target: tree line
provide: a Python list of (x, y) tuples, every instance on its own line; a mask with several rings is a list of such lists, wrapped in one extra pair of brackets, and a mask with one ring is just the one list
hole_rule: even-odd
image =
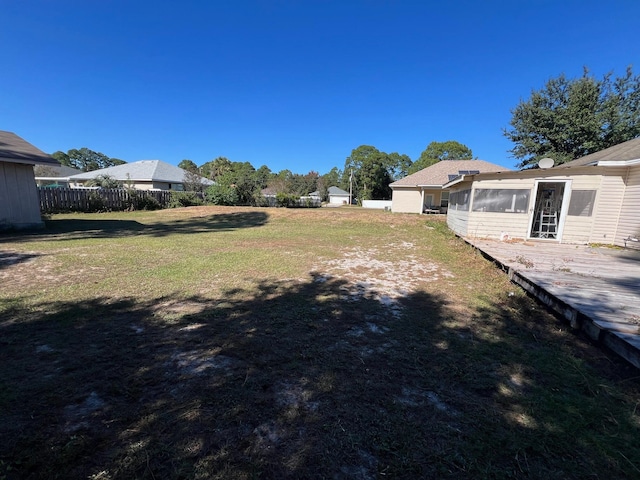
[[(332, 185), (351, 192), (356, 200), (377, 199), (387, 199), (391, 197), (390, 183), (411, 173), (441, 160), (471, 158), (472, 154), (469, 148), (455, 141), (442, 142), (431, 142), (415, 163), (405, 154), (383, 152), (372, 146), (362, 145), (354, 149), (346, 159), (343, 171), (336, 167), (322, 175), (312, 170), (305, 174), (295, 173), (287, 169), (275, 173), (265, 164), (257, 169), (249, 162), (234, 162), (223, 156), (218, 157), (199, 166), (190, 159), (183, 159), (177, 166), (188, 172), (184, 179), (187, 190), (202, 191), (206, 188), (201, 181), (202, 176), (216, 183), (206, 191), (215, 203), (227, 205), (245, 205), (258, 204), (263, 191), (267, 189), (268, 193), (298, 197), (315, 192), (324, 200), (328, 200), (328, 190)], [(84, 147), (65, 152), (59, 151), (52, 154), (60, 163), (86, 172), (123, 164), (127, 162)], [(93, 185), (112, 189), (120, 185), (115, 179), (102, 175), (95, 178)]]
[(216, 184), (207, 190), (220, 197), (223, 204), (252, 204), (265, 188), (269, 193), (303, 196), (316, 191), (323, 200), (327, 200), (329, 187), (335, 186), (352, 193), (354, 199), (359, 201), (371, 199), (391, 199), (390, 183), (438, 161), (452, 159), (472, 159), (472, 153), (470, 148), (456, 141), (431, 142), (417, 161), (413, 163), (408, 155), (395, 152), (389, 153), (378, 150), (375, 146), (362, 145), (354, 149), (346, 159), (343, 171), (334, 166), (328, 173), (321, 175), (315, 171), (311, 171), (306, 174), (298, 174), (286, 169), (274, 174), (265, 164), (256, 170), (249, 162), (233, 162), (222, 156), (199, 166), (189, 159), (183, 160), (177, 165), (187, 171), (213, 180)]

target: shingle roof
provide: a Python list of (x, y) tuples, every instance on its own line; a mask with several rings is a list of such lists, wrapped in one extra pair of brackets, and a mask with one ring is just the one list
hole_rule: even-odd
[(450, 175), (458, 175), (460, 171), (466, 171), (493, 172), (510, 171), (510, 169), (481, 160), (442, 160), (437, 163), (390, 184), (391, 187), (442, 186), (450, 181)]
[[(142, 161), (133, 162), (74, 175), (69, 178), (72, 180), (88, 180), (94, 178), (99, 175), (108, 175), (120, 181), (152, 181), (172, 183), (183, 183), (187, 171), (178, 167), (159, 160), (140, 160)], [(211, 180), (203, 178), (203, 182), (207, 185), (214, 184)]]
[(332, 186), (328, 188), (328, 194), (331, 195), (349, 195), (349, 193), (335, 186)]
[(59, 162), (49, 155), (43, 152), (14, 133), (6, 131), (0, 131), (0, 161), (12, 163), (33, 164), (59, 165)]
[(640, 159), (640, 137), (636, 138), (619, 144), (569, 162), (559, 165), (554, 168), (567, 168), (581, 166), (591, 165), (601, 161), (627, 161)]

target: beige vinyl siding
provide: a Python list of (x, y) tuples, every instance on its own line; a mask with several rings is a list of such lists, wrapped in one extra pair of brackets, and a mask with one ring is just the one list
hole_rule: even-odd
[(625, 186), (624, 181), (627, 168), (621, 168), (619, 169), (607, 169), (606, 175), (602, 175), (599, 191), (596, 197), (593, 220), (593, 227), (590, 240), (591, 243), (613, 244), (616, 234), (620, 214), (625, 191)]
[[(566, 243), (584, 244), (591, 242), (591, 238), (593, 231), (596, 210), (599, 199), (602, 179), (602, 175), (579, 175), (572, 178), (571, 190), (596, 190), (596, 195), (592, 215), (588, 217), (575, 216), (567, 215), (564, 219), (564, 225), (562, 235), (561, 242)], [(571, 197), (568, 198), (570, 203)]]
[(562, 235), (561, 242), (564, 243), (585, 244), (590, 242), (593, 224), (593, 216), (591, 217), (567, 216), (564, 221), (564, 225)]
[(617, 229), (614, 242), (617, 245), (623, 246), (625, 238), (631, 236), (636, 238), (640, 237), (640, 164), (629, 168), (626, 177), (626, 186)]
[(468, 224), (468, 235), (472, 238), (486, 238), (499, 239), (503, 232), (511, 238), (517, 238), (524, 239), (528, 237), (529, 214), (505, 213), (483, 212), (471, 212)]
[(42, 226), (43, 224), (40, 213), (39, 199), (36, 187), (32, 165), (0, 162), (0, 228), (24, 228)]
[(447, 224), (450, 229), (458, 235), (463, 236), (467, 236), (468, 232), (469, 211), (464, 211), (448, 210), (447, 215)]
[(422, 195), (420, 189), (416, 187), (417, 188), (394, 188), (392, 194), (392, 212), (397, 213), (422, 213)]

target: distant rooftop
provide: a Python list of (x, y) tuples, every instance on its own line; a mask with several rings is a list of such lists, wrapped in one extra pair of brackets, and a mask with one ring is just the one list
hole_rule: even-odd
[(390, 184), (391, 187), (404, 187), (427, 186), (440, 187), (445, 184), (463, 174), (467, 175), (481, 173), (489, 173), (505, 171), (510, 171), (510, 169), (481, 160), (443, 160), (412, 174), (407, 176)]
[[(92, 179), (99, 175), (108, 175), (121, 182), (132, 181), (151, 181), (173, 183), (183, 183), (185, 176), (188, 172), (186, 170), (159, 160), (140, 160), (142, 161), (133, 162), (74, 175), (69, 178), (72, 180), (87, 180)], [(203, 184), (210, 185), (214, 183), (210, 180), (203, 177)]]

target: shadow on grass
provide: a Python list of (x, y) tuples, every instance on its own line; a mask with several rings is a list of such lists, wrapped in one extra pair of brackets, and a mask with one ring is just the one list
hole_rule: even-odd
[(563, 331), (525, 296), (508, 297), (464, 313), (438, 296), (417, 292), (395, 302), (371, 290), (314, 274), (307, 282), (258, 284), (253, 291), (236, 290), (216, 299), (167, 297), (145, 302), (104, 298), (74, 303), (53, 302), (25, 310), (18, 299), (0, 307), (0, 478), (92, 478), (96, 479), (169, 478), (540, 478), (627, 478), (638, 474), (640, 443), (638, 416), (625, 396), (638, 392), (635, 380), (609, 385), (581, 358), (594, 352)]
[(259, 227), (266, 224), (268, 220), (268, 214), (260, 211), (246, 211), (211, 215), (203, 217), (190, 217), (182, 219), (177, 219), (164, 223), (143, 224), (133, 220), (89, 219), (55, 219), (45, 221), (46, 229), (4, 235), (0, 236), (0, 242), (14, 242), (19, 235), (21, 241), (40, 241), (53, 236), (66, 240), (72, 240), (86, 238), (111, 238), (135, 235), (145, 235), (155, 237), (161, 237), (173, 234), (180, 234), (201, 233), (215, 231), (229, 231), (239, 229)]
[(4, 252), (0, 251), (0, 269), (8, 267), (15, 264), (25, 262), (37, 257), (41, 254), (24, 253), (12, 252)]

